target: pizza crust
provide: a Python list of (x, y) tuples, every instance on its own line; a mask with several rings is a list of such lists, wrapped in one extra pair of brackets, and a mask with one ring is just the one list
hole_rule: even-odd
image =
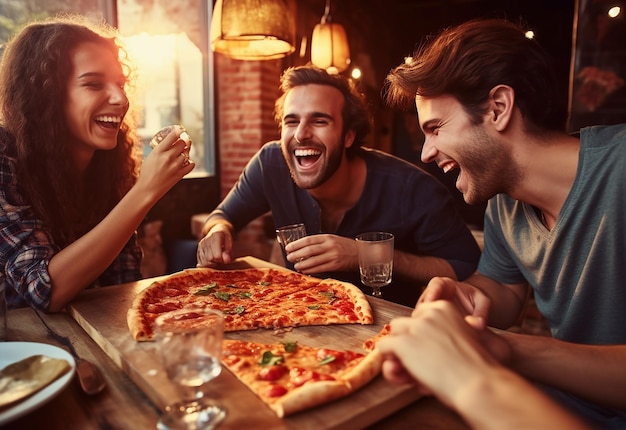
[(349, 385), (343, 381), (321, 381), (313, 383), (308, 383), (294, 390), (282, 397), (276, 402), (269, 405), (279, 418), (294, 414), (294, 413), (314, 407), (348, 395), (352, 391)]
[(347, 373), (342, 376), (342, 380), (344, 380), (350, 385), (351, 391), (355, 391), (368, 383), (376, 377), (380, 372), (382, 365), (383, 359), (382, 355), (377, 348), (366, 355), (364, 359), (359, 362), (360, 363)]
[(134, 339), (138, 341), (143, 341), (150, 340), (150, 336), (148, 336), (144, 328), (144, 324), (142, 324), (142, 318), (139, 311), (136, 308), (132, 307), (127, 311), (127, 324), (129, 328), (131, 334)]
[(382, 356), (378, 350), (374, 350), (363, 358), (358, 364), (347, 373), (341, 376), (339, 380), (333, 381), (322, 381), (304, 384), (282, 397), (275, 403), (269, 405), (271, 409), (275, 411), (278, 417), (283, 417), (297, 412), (315, 407), (346, 396), (356, 391), (374, 379), (380, 372), (382, 364)]
[(127, 324), (131, 334), (135, 340), (140, 341), (152, 340), (152, 331), (145, 320), (142, 303), (147, 299), (152, 288), (159, 285), (158, 281), (155, 281), (147, 287), (140, 291), (134, 299), (133, 302), (127, 312)]
[(350, 283), (330, 278), (326, 278), (322, 282), (341, 289), (347, 293), (351, 297), (358, 315), (359, 315), (361, 324), (373, 324), (373, 314), (371, 306), (366, 296), (361, 289)]

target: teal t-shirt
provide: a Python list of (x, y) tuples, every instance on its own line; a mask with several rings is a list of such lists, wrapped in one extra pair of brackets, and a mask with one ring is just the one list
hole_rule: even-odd
[(578, 169), (572, 188), (551, 231), (544, 227), (532, 206), (502, 194), (490, 199), (485, 217), (485, 245), (478, 269), (480, 273), (503, 283), (518, 283), (526, 280), (532, 286), (538, 308), (547, 319), (554, 337), (570, 342), (590, 344), (626, 344), (626, 124), (611, 126), (595, 126), (582, 129)]

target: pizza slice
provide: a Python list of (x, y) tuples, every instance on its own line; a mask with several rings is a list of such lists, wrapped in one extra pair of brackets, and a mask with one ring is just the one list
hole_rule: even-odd
[(371, 381), (379, 374), (382, 361), (381, 355), (376, 351), (365, 354), (349, 351), (340, 351), (323, 348), (313, 348), (293, 342), (270, 344), (233, 340), (223, 340), (222, 363), (245, 385), (251, 390), (281, 418), (328, 402), (348, 395)]
[(390, 333), (390, 324), (388, 323), (383, 326), (383, 328), (376, 335), (370, 338), (366, 339), (363, 345), (363, 348), (368, 351), (373, 351), (375, 348), (378, 341), (382, 338), (386, 336)]
[(283, 306), (286, 313), (290, 314), (297, 322), (296, 326), (302, 326), (340, 324), (373, 324), (373, 317), (371, 307), (363, 292), (354, 285), (334, 280), (327, 279), (305, 289), (296, 291), (282, 296), (277, 301), (276, 306)]

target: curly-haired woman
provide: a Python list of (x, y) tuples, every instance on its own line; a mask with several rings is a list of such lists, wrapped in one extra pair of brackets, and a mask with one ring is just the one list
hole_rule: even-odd
[(7, 44), (0, 66), (0, 281), (5, 283), (9, 307), (28, 306), (52, 312), (60, 310), (85, 288), (94, 285), (111, 285), (140, 279), (141, 249), (137, 246), (135, 232), (151, 207), (176, 183), (194, 168), (188, 157), (189, 144), (179, 137), (183, 130), (177, 126), (140, 164), (141, 155), (129, 106), (129, 90), (133, 71), (115, 29), (103, 23), (92, 23), (81, 17), (63, 17), (29, 24)]

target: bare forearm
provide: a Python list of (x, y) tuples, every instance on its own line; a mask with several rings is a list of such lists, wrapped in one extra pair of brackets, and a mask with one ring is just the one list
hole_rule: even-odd
[(216, 225), (220, 224), (228, 228), (232, 236), (234, 230), (233, 226), (225, 217), (221, 211), (213, 211), (208, 217), (203, 226), (202, 231), (202, 237), (206, 236), (211, 229)]
[(541, 382), (572, 393), (595, 403), (622, 410), (626, 410), (626, 374), (623, 370), (623, 364), (626, 360), (626, 345), (610, 345), (612, 346), (574, 344), (547, 337), (503, 333), (514, 349), (512, 368), (531, 379)]
[(53, 312), (60, 310), (84, 288), (100, 275), (114, 260), (131, 237), (154, 203), (153, 198), (137, 189), (133, 188), (103, 220), (89, 232), (61, 251), (52, 258), (49, 264), (49, 271), (52, 282), (52, 292), (49, 310)]
[(516, 323), (527, 299), (529, 289), (526, 284), (509, 284), (505, 285), (477, 273), (468, 278), (465, 282), (481, 290), (491, 301), (488, 324), (493, 327), (503, 329), (507, 329)]
[(488, 429), (525, 428), (553, 430), (558, 428), (577, 429), (588, 428), (560, 407), (550, 401), (548, 397), (519, 376), (505, 369), (496, 368), (486, 374), (478, 374), (472, 383), (466, 384), (453, 399), (453, 405), (473, 428)]
[(442, 276), (449, 277), (456, 280), (456, 275), (451, 265), (445, 259), (434, 257), (416, 255), (396, 250), (394, 253), (394, 273), (401, 277), (415, 282), (420, 285), (426, 285), (434, 276)]

